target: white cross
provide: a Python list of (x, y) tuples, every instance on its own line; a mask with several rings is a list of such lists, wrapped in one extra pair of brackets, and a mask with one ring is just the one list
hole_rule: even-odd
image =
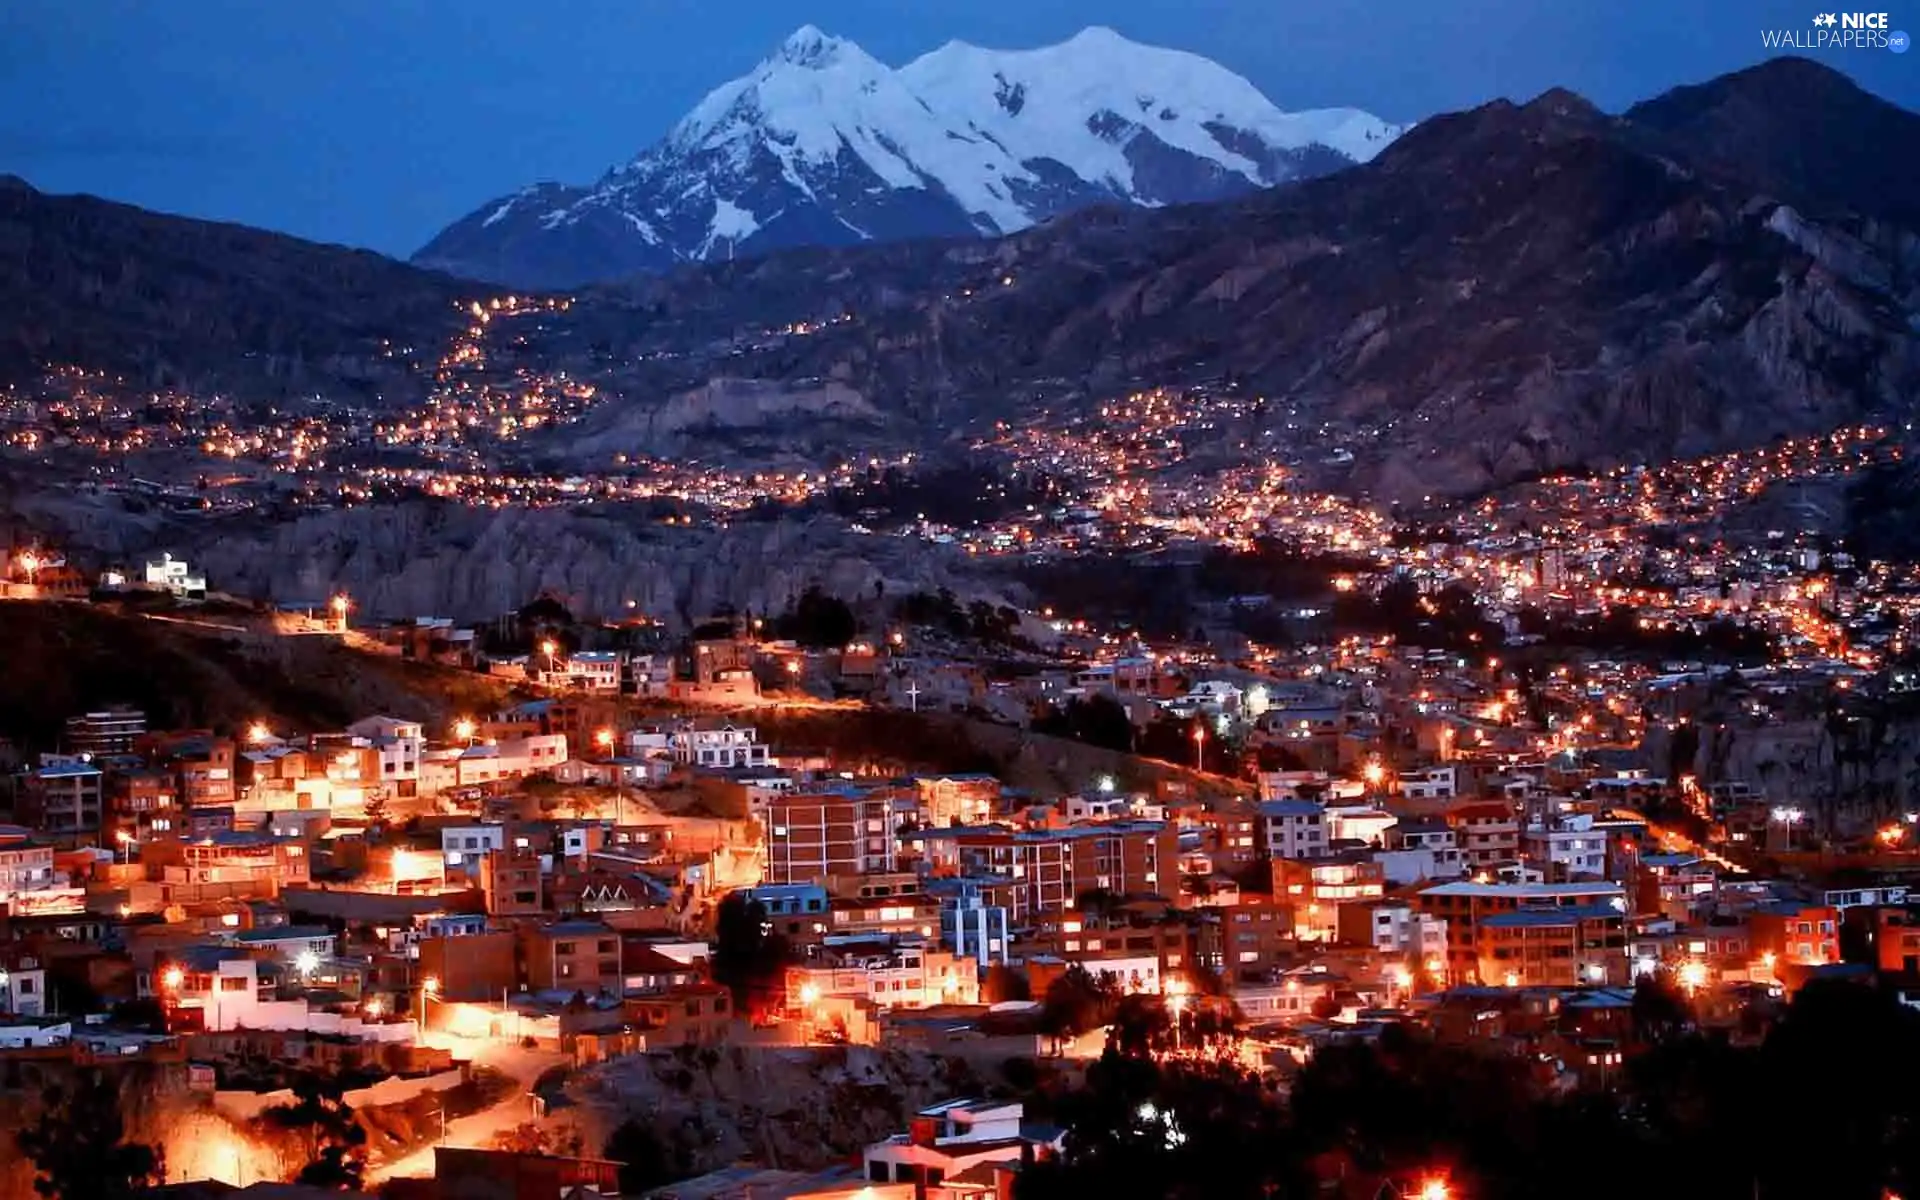
[(917, 685), (917, 681), (910, 680), (906, 693), (910, 699), (911, 711), (917, 714), (917, 700), (918, 696), (921, 692)]

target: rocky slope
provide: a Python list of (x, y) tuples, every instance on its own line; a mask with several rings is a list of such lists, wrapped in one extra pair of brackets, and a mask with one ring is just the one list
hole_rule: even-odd
[[(1748, 159), (1688, 157), (1686, 136), (1605, 115), (1570, 93), (1551, 92), (1523, 106), (1502, 102), (1423, 123), (1366, 166), (1223, 206), (1082, 213), (1001, 241), (824, 251), (730, 264), (600, 291), (573, 311), (577, 331), (632, 362), (742, 329), (798, 321), (823, 323), (808, 336), (729, 344), (725, 374), (771, 381), (832, 379), (871, 401), (901, 435), (1028, 413), (1036, 402), (1083, 405), (1144, 382), (1234, 378), (1262, 396), (1275, 425), (1341, 421), (1365, 440), (1348, 486), (1393, 498), (1470, 492), (1547, 470), (1685, 455), (1905, 411), (1920, 387), (1913, 322), (1920, 309), (1920, 243), (1910, 229), (1842, 202), (1850, 192), (1804, 193), (1820, 214), (1799, 211), (1741, 169)], [(1812, 105), (1833, 129), (1888, 107), (1826, 69), (1784, 60), (1763, 68), (1747, 94), (1770, 111)], [(1910, 117), (1896, 143), (1829, 151), (1848, 159), (1920, 152)], [(597, 454), (611, 448), (605, 425), (635, 419), (615, 401), (582, 430)], [(653, 396), (702, 383), (705, 362), (681, 358), (672, 387), (645, 375)]]
[(853, 44), (806, 25), (749, 74), (713, 90), (658, 143), (588, 187), (541, 184), (489, 202), (433, 238), (414, 261), (467, 276), (522, 287), (565, 287), (705, 259), (728, 259), (798, 246), (1009, 233), (1095, 202), (1151, 206), (1218, 199), (1371, 159), (1400, 129), (1351, 108), (1281, 113), (1247, 81), (1198, 56), (1136, 44), (1105, 28), (1091, 28), (1058, 45), (1025, 51), (995, 51), (955, 42), (894, 71)]
[(265, 528), (216, 524), (180, 542), (225, 591), (256, 597), (314, 597), (344, 587), (366, 615), (397, 617), (430, 614), (485, 621), (549, 590), (580, 612), (615, 615), (631, 609), (685, 626), (727, 605), (762, 613), (783, 611), (805, 588), (816, 583), (839, 596), (873, 596), (878, 583), (891, 595), (950, 586), (963, 596), (978, 593), (962, 559), (904, 539), (859, 536), (835, 520), (741, 522), (721, 528), (667, 526), (620, 507), (477, 510), (423, 503), (332, 511)]

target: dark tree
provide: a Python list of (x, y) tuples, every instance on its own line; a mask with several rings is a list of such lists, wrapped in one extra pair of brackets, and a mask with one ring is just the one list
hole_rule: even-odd
[(83, 1069), (71, 1085), (55, 1084), (47, 1089), (39, 1122), (18, 1132), (19, 1150), (38, 1170), (33, 1186), (38, 1195), (56, 1200), (118, 1200), (135, 1195), (163, 1182), (161, 1155), (154, 1146), (127, 1142), (119, 1093), (101, 1068)]
[(696, 1174), (687, 1141), (677, 1130), (673, 1137), (665, 1137), (651, 1124), (630, 1117), (614, 1129), (604, 1148), (605, 1158), (620, 1164), (619, 1175), (620, 1188), (623, 1195), (637, 1195)]
[(811, 585), (802, 594), (791, 609), (774, 621), (775, 632), (804, 646), (817, 649), (843, 647), (854, 638), (858, 627), (852, 610), (843, 600), (827, 594), (817, 585)]
[(787, 949), (784, 939), (772, 932), (764, 905), (740, 892), (732, 892), (720, 903), (716, 916), (715, 944), (712, 967), (715, 981), (732, 990), (737, 1011), (746, 1012), (752, 1020), (761, 1021), (776, 1004), (783, 991)]
[(1693, 1008), (1686, 995), (1667, 972), (1660, 971), (1641, 976), (1636, 984), (1632, 1002), (1632, 1017), (1635, 1034), (1641, 1041), (1655, 1044), (1669, 1042), (1691, 1029), (1694, 1023)]
[(1105, 980), (1096, 978), (1078, 964), (1070, 967), (1050, 984), (1042, 1001), (1041, 1027), (1044, 1032), (1057, 1037), (1074, 1037), (1105, 1025), (1111, 1019), (1117, 999), (1115, 989)]
[(336, 1190), (358, 1190), (365, 1172), (367, 1135), (350, 1106), (344, 1102), (344, 1081), (312, 1073), (301, 1073), (290, 1082), (294, 1102), (268, 1109), (262, 1114), (267, 1121), (286, 1129), (302, 1132), (307, 1139), (309, 1161), (292, 1182)]
[(1125, 708), (1116, 700), (1106, 695), (1096, 694), (1083, 699), (1077, 698), (1069, 701), (1064, 709), (1055, 710), (1033, 722), (1034, 732), (1069, 738), (1106, 749), (1127, 752), (1133, 749), (1134, 728)]

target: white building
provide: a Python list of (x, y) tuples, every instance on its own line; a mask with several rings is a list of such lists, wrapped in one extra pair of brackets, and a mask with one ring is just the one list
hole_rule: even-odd
[(0, 953), (0, 1012), (20, 1017), (38, 1018), (47, 1015), (47, 993), (45, 969), (37, 954), (21, 950), (10, 954)]
[(50, 889), (60, 882), (55, 873), (53, 846), (34, 841), (31, 831), (19, 826), (0, 825), (0, 904), (18, 895)]
[(448, 866), (473, 865), (482, 854), (504, 850), (506, 831), (503, 825), (470, 825), (445, 827), (441, 832), (442, 853)]
[(1302, 799), (1268, 800), (1257, 807), (1264, 838), (1264, 845), (1271, 858), (1306, 859), (1323, 857), (1327, 852), (1326, 810), (1321, 804)]
[(1451, 800), (1457, 796), (1458, 770), (1454, 765), (1428, 767), (1420, 770), (1400, 773), (1399, 788), (1402, 795), (1411, 800)]
[(1352, 840), (1368, 845), (1384, 845), (1385, 832), (1399, 820), (1394, 815), (1383, 810), (1362, 804), (1358, 805), (1330, 805), (1325, 809), (1326, 831), (1330, 841)]
[(351, 724), (346, 731), (357, 739), (362, 739), (379, 753), (379, 783), (400, 794), (411, 793), (420, 778), (420, 766), (425, 742), (423, 725), (386, 716), (373, 716)]
[(583, 651), (573, 654), (565, 663), (565, 673), (572, 686), (593, 692), (616, 693), (620, 690), (623, 659), (617, 651)]
[(1024, 1108), (1019, 1101), (956, 1100), (920, 1110), (907, 1132), (868, 1146), (863, 1154), (864, 1177), (872, 1183), (912, 1184), (921, 1194), (968, 1171), (1001, 1163), (1016, 1168), (1024, 1159), (1060, 1150), (1065, 1133), (1055, 1130), (1045, 1137), (1031, 1137), (1023, 1132)]
[(1532, 826), (1523, 833), (1522, 849), (1526, 858), (1552, 879), (1574, 879), (1584, 877), (1602, 877), (1606, 874), (1607, 840), (1605, 833), (1592, 829), (1593, 818), (1585, 813), (1562, 819), (1560, 823), (1551, 827)]
[(704, 728), (692, 724), (670, 731), (668, 735), (668, 749), (675, 761), (700, 767), (715, 768), (764, 768), (771, 764), (770, 748), (758, 741), (756, 730), (750, 727), (740, 727), (727, 723), (715, 728)]
[(1433, 915), (1417, 912), (1408, 903), (1390, 902), (1374, 905), (1371, 910), (1371, 946), (1380, 953), (1393, 956), (1416, 956), (1423, 962), (1446, 961), (1448, 940), (1446, 920)]
[(163, 591), (181, 598), (204, 599), (207, 589), (206, 577), (193, 575), (186, 561), (176, 559), (169, 553), (164, 553), (159, 561), (148, 561), (144, 564), (143, 583), (147, 588)]

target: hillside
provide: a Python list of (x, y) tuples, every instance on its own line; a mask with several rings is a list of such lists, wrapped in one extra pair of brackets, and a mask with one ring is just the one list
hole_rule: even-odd
[[(54, 747), (68, 715), (119, 703), (144, 709), (153, 728), (208, 728), (233, 733), (256, 721), (291, 730), (335, 727), (378, 712), (442, 724), (458, 713), (492, 710), (506, 690), (477, 675), (422, 667), (349, 649), (332, 638), (251, 635), (151, 619), (81, 604), (9, 601), (0, 603), (10, 642), (7, 669), (0, 673), (0, 732), (29, 747)], [(206, 621), (224, 622), (233, 618), (209, 614)]]
[(317, 244), (241, 226), (172, 217), (85, 196), (48, 196), (13, 176), (0, 177), (0, 360), (0, 383), (28, 380), (45, 367), (70, 365), (124, 376), (137, 387), (241, 391), (260, 398), (332, 389), (366, 394), (415, 386), (413, 376), (388, 351), (420, 339), (430, 352), (460, 324), (454, 303), (475, 288), (365, 251)]
[[(879, 414), (866, 422), (903, 439), (1032, 413), (1035, 404), (1082, 407), (1141, 383), (1232, 379), (1259, 396), (1271, 436), (1329, 421), (1357, 430), (1371, 445), (1340, 485), (1394, 498), (1467, 493), (1548, 470), (1695, 454), (1904, 410), (1920, 384), (1912, 324), (1920, 302), (1912, 233), (1847, 208), (1818, 217), (1792, 209), (1735, 161), (1683, 159), (1673, 137), (1603, 113), (1558, 90), (1522, 106), (1501, 102), (1422, 123), (1366, 166), (1225, 205), (1082, 213), (995, 243), (926, 244), (803, 253), (711, 267), (599, 291), (570, 314), (576, 335), (637, 366), (626, 394), (661, 396), (724, 376), (801, 389), (827, 378)], [(1834, 129), (1888, 106), (1827, 69), (1784, 59), (1764, 67), (1749, 97), (1772, 113), (1811, 104)], [(563, 455), (576, 443), (596, 455), (647, 447), (649, 400), (606, 405), (552, 442)], [(655, 366), (662, 353), (785, 322), (816, 323), (809, 336), (729, 343), (724, 362), (689, 355)], [(1895, 144), (1830, 146), (1826, 162), (1858, 165), (1920, 151), (1910, 121)]]

